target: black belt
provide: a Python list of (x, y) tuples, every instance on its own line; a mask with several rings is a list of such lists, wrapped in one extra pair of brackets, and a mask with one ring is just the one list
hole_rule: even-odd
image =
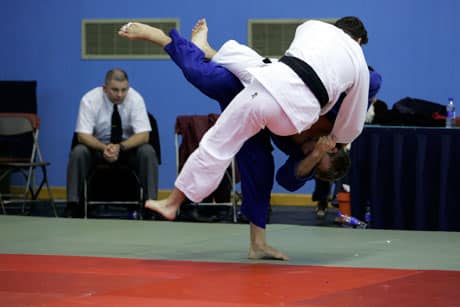
[(322, 82), (316, 73), (310, 65), (298, 58), (290, 56), (283, 56), (278, 60), (291, 68), (302, 80), (315, 96), (318, 100), (321, 106), (324, 107), (329, 101), (328, 93)]

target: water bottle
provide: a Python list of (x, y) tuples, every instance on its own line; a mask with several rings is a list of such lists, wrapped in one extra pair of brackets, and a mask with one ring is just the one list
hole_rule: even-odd
[(367, 224), (364, 222), (352, 216), (347, 215), (343, 214), (340, 212), (338, 212), (338, 217), (342, 220), (343, 224), (345, 224), (353, 227), (354, 228), (367, 228)]
[(370, 204), (368, 201), (366, 208), (365, 214), (364, 217), (364, 221), (367, 225), (369, 228), (371, 224), (371, 209)]
[(137, 220), (139, 217), (138, 211), (137, 210), (133, 210), (135, 211), (129, 213), (128, 215), (129, 219), (132, 219)]
[(448, 98), (448, 103), (446, 107), (446, 128), (450, 128), (454, 126), (455, 126), (455, 118), (456, 116), (455, 112), (455, 108), (454, 99), (452, 98)]

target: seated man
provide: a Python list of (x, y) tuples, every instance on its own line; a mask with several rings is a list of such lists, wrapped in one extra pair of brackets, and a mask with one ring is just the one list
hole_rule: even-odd
[[(218, 101), (223, 109), (227, 106), (231, 99), (243, 89), (241, 82), (225, 68), (205, 59), (205, 53), (196, 46), (204, 47), (198, 36), (208, 29), (203, 21), (197, 25), (192, 35), (192, 40), (195, 44), (184, 39), (174, 30), (170, 31), (170, 36), (166, 36), (161, 30), (137, 23), (131, 24), (129, 32), (121, 30), (120, 35), (133, 39), (145, 39), (163, 47), (173, 60), (182, 70), (186, 79), (208, 96)], [(247, 141), (245, 143), (236, 156), (241, 174), (241, 184), (243, 195), (243, 204), (241, 209), (251, 222), (251, 234), (256, 229), (256, 236), (251, 235), (251, 243), (249, 258), (268, 258), (287, 259), (285, 255), (268, 246), (265, 241), (265, 225), (271, 190), (273, 184), (274, 166), (268, 130), (264, 130)], [(309, 178), (313, 178), (308, 171), (305, 178), (301, 178), (303, 183)], [(326, 123), (326, 133), (330, 131), (331, 125)], [(318, 144), (318, 149), (324, 147), (324, 141)], [(301, 151), (298, 145), (294, 144), (297, 151)], [(291, 177), (295, 176), (294, 172), (290, 172)], [(256, 55), (256, 64), (260, 57)], [(322, 149), (321, 157), (326, 151)], [(312, 151), (312, 147), (307, 150)]]
[(136, 90), (130, 87), (126, 72), (120, 69), (113, 69), (107, 72), (104, 85), (93, 89), (86, 93), (81, 100), (75, 132), (77, 133), (79, 144), (72, 149), (69, 160), (67, 171), (67, 187), (68, 213), (73, 216), (82, 216), (81, 198), (84, 180), (93, 166), (100, 163), (115, 163), (126, 164), (136, 172), (144, 188), (144, 199), (156, 199), (158, 187), (158, 160), (154, 149), (148, 142), (151, 128), (144, 100)]

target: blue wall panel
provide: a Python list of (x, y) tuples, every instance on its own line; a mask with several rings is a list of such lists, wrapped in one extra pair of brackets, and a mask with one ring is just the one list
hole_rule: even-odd
[[(178, 18), (180, 22), (180, 32), (187, 35), (198, 18), (206, 17), (210, 28), (209, 39), (214, 46), (219, 46), (225, 41), (232, 38), (247, 43), (247, 20), (254, 18), (336, 18), (348, 15), (358, 15), (365, 23), (369, 32), (369, 44), (364, 48), (369, 64), (382, 73), (384, 81), (379, 97), (391, 104), (406, 96), (416, 97), (444, 103), (449, 95), (460, 99), (459, 60), (460, 28), (455, 21), (459, 13), (459, 5), (456, 0), (432, 1), (409, 0), (401, 1), (328, 0), (318, 1), (293, 0), (277, 1), (251, 1), (243, 0), (221, 1), (175, 1), (65, 0), (18, 0), (4, 2), (0, 15), (3, 24), (0, 28), (1, 45), (0, 52), (0, 80), (38, 80), (38, 112), (42, 119), (41, 143), (44, 156), (52, 162), (49, 175), (52, 186), (65, 186), (65, 175), (71, 137), (75, 124), (80, 98), (89, 89), (102, 84), (105, 72), (112, 67), (122, 67), (129, 73), (131, 85), (143, 94), (149, 111), (157, 117), (162, 145), (163, 163), (160, 169), (160, 189), (171, 189), (175, 178), (175, 162), (173, 128), (177, 114), (198, 114), (218, 111), (217, 105), (187, 83), (173, 63), (167, 60), (81, 60), (81, 20), (99, 18)], [(301, 191), (308, 193), (313, 189), (311, 184)], [(281, 163), (283, 156), (276, 153), (277, 164)], [(275, 184), (274, 192), (285, 192)]]

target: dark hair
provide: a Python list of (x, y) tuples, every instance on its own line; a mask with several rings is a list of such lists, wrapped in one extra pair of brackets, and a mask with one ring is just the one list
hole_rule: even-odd
[(372, 121), (372, 124), (376, 124), (385, 125), (389, 120), (389, 119), (391, 112), (388, 111), (388, 107), (385, 101), (378, 99), (373, 103), (374, 109), (374, 113), (375, 113), (374, 117)]
[(331, 167), (326, 170), (322, 170), (316, 169), (316, 178), (324, 181), (331, 182), (336, 181), (342, 178), (347, 174), (349, 170), (351, 165), (351, 161), (349, 156), (348, 149), (342, 148), (333, 154), (330, 154), (331, 160)]
[(105, 84), (107, 84), (112, 80), (121, 81), (119, 82), (125, 81), (129, 81), (127, 73), (124, 70), (117, 68), (113, 69), (112, 69), (107, 72), (105, 78)]
[(358, 40), (360, 37), (361, 39), (360, 45), (364, 45), (368, 43), (368, 36), (367, 31), (364, 25), (360, 19), (356, 17), (352, 16), (346, 16), (348, 17), (344, 17), (337, 20), (334, 25), (342, 30), (349, 35), (355, 40)]

